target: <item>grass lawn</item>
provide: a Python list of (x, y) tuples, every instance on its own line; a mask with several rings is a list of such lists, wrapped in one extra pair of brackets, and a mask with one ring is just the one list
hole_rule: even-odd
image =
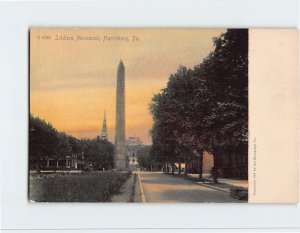
[(70, 174), (55, 173), (49, 174), (31, 174), (29, 178), (29, 199), (36, 202), (109, 202), (112, 195), (117, 194), (126, 180), (132, 175), (128, 172), (106, 171), (108, 172)]

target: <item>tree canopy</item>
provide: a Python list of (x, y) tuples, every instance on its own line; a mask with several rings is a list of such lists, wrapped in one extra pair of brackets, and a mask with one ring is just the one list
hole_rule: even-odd
[(219, 37), (213, 39), (215, 49), (203, 61), (192, 69), (180, 66), (176, 73), (171, 75), (166, 87), (159, 93), (153, 96), (150, 106), (150, 110), (154, 121), (151, 133), (153, 144), (153, 154), (166, 161), (186, 161), (194, 155), (193, 151), (199, 152), (205, 150), (212, 152), (216, 154), (219, 147), (233, 148), (240, 147), (246, 148), (248, 140), (248, 30), (244, 30), (230, 29)]
[(76, 155), (85, 159), (86, 163), (90, 163), (93, 169), (97, 170), (105, 168), (105, 169), (109, 169), (113, 167), (113, 163), (114, 145), (106, 140), (102, 140), (97, 138), (93, 139), (78, 139), (63, 132), (59, 132), (49, 123), (37, 117), (30, 115), (29, 124), (29, 155), (30, 159), (37, 159), (37, 160), (49, 158), (59, 159), (63, 159), (68, 156)]

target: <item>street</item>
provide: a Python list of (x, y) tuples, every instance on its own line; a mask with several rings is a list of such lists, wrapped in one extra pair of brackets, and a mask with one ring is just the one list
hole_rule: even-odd
[(199, 185), (192, 182), (181, 177), (176, 177), (176, 175), (171, 175), (165, 174), (161, 172), (138, 172), (141, 184), (141, 189), (144, 195), (145, 202), (176, 203), (200, 203), (206, 202), (225, 203), (244, 202), (230, 197), (228, 193)]

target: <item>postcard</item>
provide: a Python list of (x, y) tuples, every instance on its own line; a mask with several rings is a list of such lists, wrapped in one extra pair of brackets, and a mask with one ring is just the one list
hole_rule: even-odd
[(298, 31), (291, 29), (267, 29), (133, 28), (30, 28), (29, 124), (29, 153), (28, 157), (29, 201), (34, 202), (100, 202), (155, 203), (295, 203), (299, 200), (298, 189), (299, 168), (298, 157), (298, 107), (297, 79), (298, 75)]

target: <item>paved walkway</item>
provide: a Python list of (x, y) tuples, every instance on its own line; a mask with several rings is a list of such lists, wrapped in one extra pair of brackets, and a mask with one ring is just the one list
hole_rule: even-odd
[[(248, 180), (229, 179), (222, 178), (218, 178), (218, 182), (221, 183), (227, 184), (232, 186), (241, 187), (247, 189), (248, 189)], [(203, 178), (209, 180), (213, 181), (213, 179), (211, 175), (207, 174), (203, 174)], [(200, 176), (197, 174), (188, 174), (188, 176), (197, 178)]]
[(139, 181), (137, 177), (137, 174), (133, 173), (124, 184), (121, 189), (119, 193), (113, 196), (112, 195), (111, 202), (124, 202), (122, 203), (129, 202), (141, 202), (141, 195), (140, 190)]
[(139, 172), (138, 174), (140, 179), (141, 187), (142, 192), (144, 196), (145, 202), (175, 203), (190, 203), (213, 202), (218, 203), (241, 202), (245, 202), (230, 197), (228, 193), (218, 190), (203, 186), (182, 178), (171, 175), (165, 174), (161, 172)]

